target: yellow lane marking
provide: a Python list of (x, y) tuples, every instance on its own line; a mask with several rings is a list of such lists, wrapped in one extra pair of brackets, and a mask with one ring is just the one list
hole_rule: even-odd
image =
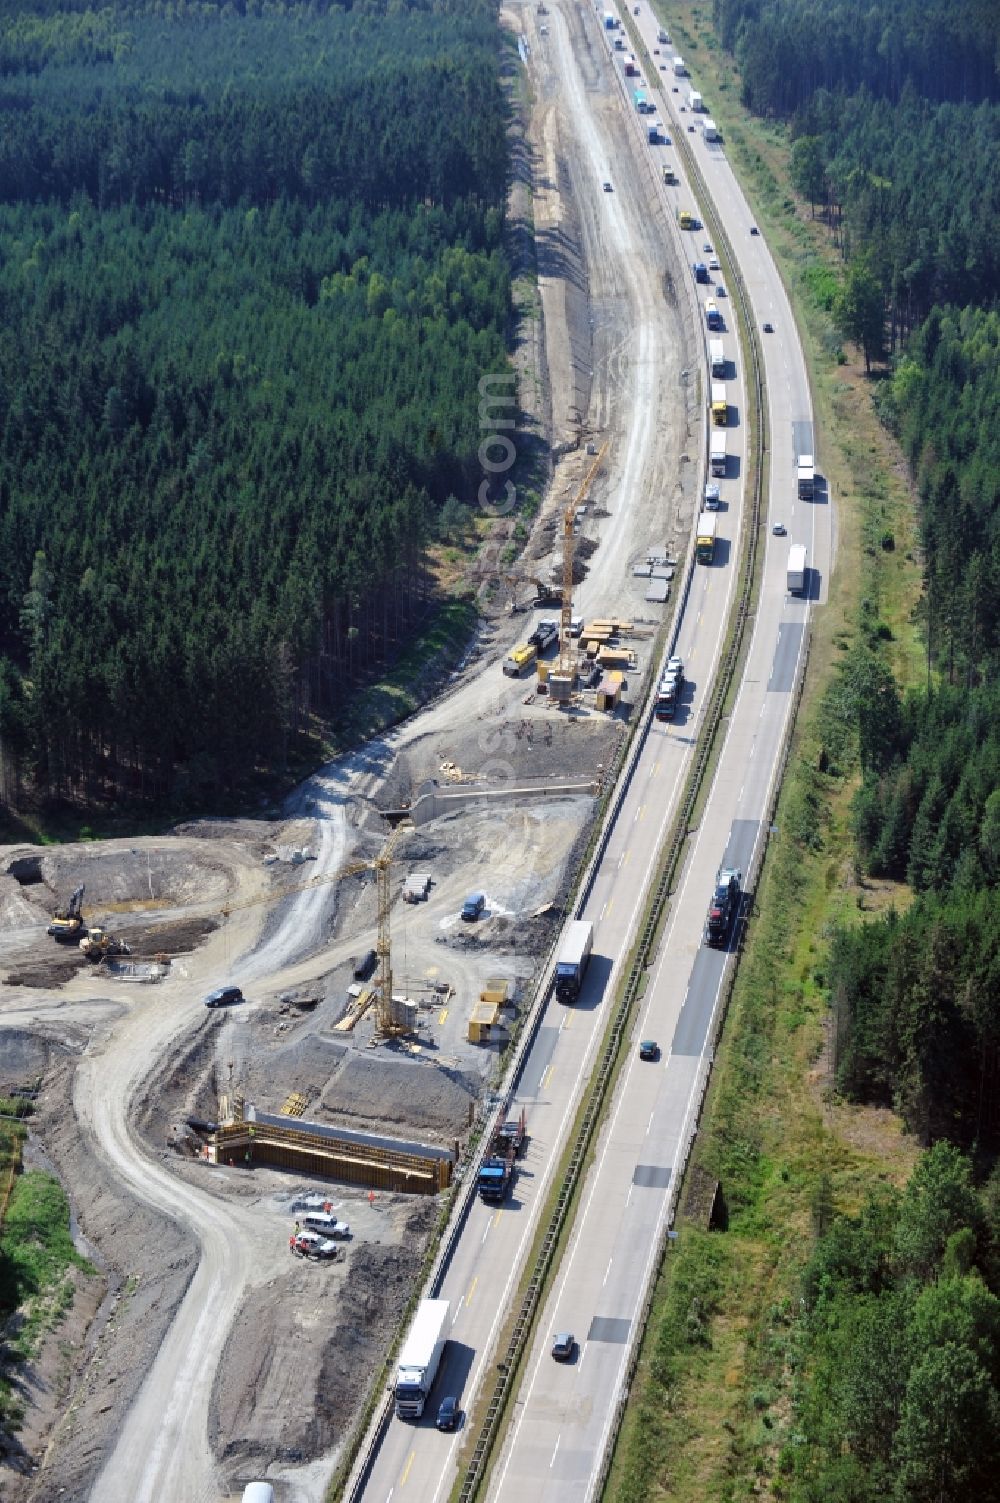
[(471, 1284), (465, 1298), (466, 1307), (468, 1307), (471, 1302), (475, 1288), (478, 1282), (478, 1276), (474, 1276)]
[(440, 1013), (438, 1019), (439, 1024), (444, 1024), (445, 1021), (448, 1015), (449, 1009), (445, 1007)]
[(547, 1088), (547, 1087), (552, 1075), (554, 1067), (550, 1064), (545, 1071), (543, 1075), (541, 1084), (543, 1089)]
[(415, 1450), (411, 1450), (401, 1476), (401, 1485), (405, 1485), (407, 1481), (411, 1468), (415, 1458)]

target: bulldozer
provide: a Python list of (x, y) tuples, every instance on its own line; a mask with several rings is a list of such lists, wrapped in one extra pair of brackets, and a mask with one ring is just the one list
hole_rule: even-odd
[(60, 943), (70, 943), (78, 941), (85, 932), (85, 927), (82, 915), (82, 901), (85, 885), (81, 884), (74, 892), (65, 908), (56, 911), (46, 933)]
[(84, 938), (79, 941), (79, 947), (84, 956), (90, 961), (97, 963), (111, 956), (131, 955), (131, 950), (124, 940), (110, 934), (100, 926), (88, 930)]

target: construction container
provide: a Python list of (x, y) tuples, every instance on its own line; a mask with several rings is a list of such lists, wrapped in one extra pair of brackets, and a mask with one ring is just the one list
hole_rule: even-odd
[(596, 699), (596, 709), (603, 711), (611, 711), (617, 708), (620, 701), (623, 679), (623, 675), (619, 672), (612, 671), (605, 674), (597, 688)]
[(409, 1033), (416, 1032), (418, 1018), (418, 1006), (416, 1002), (402, 996), (392, 995), (388, 1009), (388, 1021), (392, 1027)]
[(538, 683), (547, 683), (549, 676), (550, 664), (544, 660), (539, 660), (536, 669)]
[(497, 1024), (499, 1012), (499, 1008), (496, 1004), (479, 1001), (474, 1007), (468, 1024), (468, 1041), (474, 1044), (487, 1043), (491, 1041), (494, 1029)]
[(500, 1007), (504, 1006), (509, 999), (511, 983), (508, 977), (488, 977), (480, 994), (480, 1000), (485, 1003)]

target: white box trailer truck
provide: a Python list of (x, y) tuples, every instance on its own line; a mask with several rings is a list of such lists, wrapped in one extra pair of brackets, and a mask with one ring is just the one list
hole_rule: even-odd
[(693, 112), (698, 113), (702, 111), (703, 107), (703, 97), (699, 91), (692, 90), (689, 97), (689, 102), (690, 108)]
[(789, 593), (802, 594), (805, 590), (807, 565), (807, 557), (805, 545), (793, 544), (789, 551), (787, 570), (787, 589)]
[(812, 500), (814, 493), (815, 473), (814, 458), (810, 453), (799, 456), (797, 464), (797, 494), (800, 499)]
[(710, 470), (713, 477), (720, 478), (725, 477), (727, 470), (727, 436), (725, 430), (713, 429), (710, 438)]
[(674, 76), (679, 77), (687, 76), (687, 71), (684, 59), (679, 55), (673, 59), (673, 70)]
[(709, 339), (709, 354), (712, 377), (721, 379), (726, 377), (727, 370), (727, 363), (722, 339)]
[(557, 958), (555, 976), (555, 989), (557, 998), (563, 1002), (575, 1001), (580, 992), (592, 948), (593, 934), (593, 925), (590, 921), (575, 920), (567, 926)]
[(719, 138), (719, 134), (717, 126), (713, 119), (709, 117), (704, 120), (703, 125), (703, 137), (706, 142), (716, 142)]
[(448, 1300), (426, 1299), (420, 1302), (412, 1325), (399, 1355), (394, 1390), (396, 1415), (402, 1419), (419, 1419), (423, 1412), (438, 1369), (447, 1338), (446, 1333), (450, 1306)]

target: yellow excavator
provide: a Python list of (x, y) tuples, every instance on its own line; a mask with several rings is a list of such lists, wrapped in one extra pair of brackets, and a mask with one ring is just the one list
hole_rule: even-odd
[(47, 930), (48, 935), (61, 943), (75, 943), (87, 932), (82, 915), (82, 901), (85, 885), (81, 884), (74, 892), (65, 908), (56, 912)]

